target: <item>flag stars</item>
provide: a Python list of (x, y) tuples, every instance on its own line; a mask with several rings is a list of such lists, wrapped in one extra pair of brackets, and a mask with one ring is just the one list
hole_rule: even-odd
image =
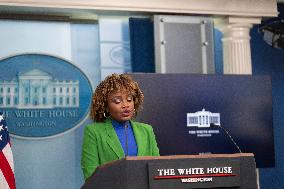
[(0, 141), (2, 141), (2, 135), (0, 135)]
[(4, 118), (3, 114), (0, 114), (0, 121), (4, 120)]
[(0, 125), (0, 133), (3, 129), (4, 131), (3, 125)]

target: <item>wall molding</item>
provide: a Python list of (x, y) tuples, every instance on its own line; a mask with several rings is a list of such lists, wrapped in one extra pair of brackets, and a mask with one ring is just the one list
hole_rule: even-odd
[(44, 8), (80, 9), (94, 10), (117, 11), (133, 11), (144, 12), (167, 13), (190, 14), (216, 15), (254, 17), (275, 17), (278, 15), (277, 6), (277, 0), (153, 0), (84, 0), (78, 0), (74, 1), (68, 0), (0, 0), (0, 6), (17, 7)]

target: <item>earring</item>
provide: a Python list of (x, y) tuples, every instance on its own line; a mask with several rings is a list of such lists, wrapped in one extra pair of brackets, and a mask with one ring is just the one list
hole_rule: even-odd
[(105, 119), (106, 117), (106, 113), (104, 111), (103, 115)]

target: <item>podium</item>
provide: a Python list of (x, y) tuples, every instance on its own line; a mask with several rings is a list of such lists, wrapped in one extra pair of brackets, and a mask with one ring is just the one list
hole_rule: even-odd
[(89, 177), (81, 188), (82, 189), (179, 189), (202, 188), (252, 189), (257, 189), (256, 170), (254, 155), (250, 153), (240, 153), (236, 154), (214, 154), (192, 155), (161, 156), (157, 157), (144, 156), (138, 157), (128, 157), (108, 163), (98, 167), (91, 177)]

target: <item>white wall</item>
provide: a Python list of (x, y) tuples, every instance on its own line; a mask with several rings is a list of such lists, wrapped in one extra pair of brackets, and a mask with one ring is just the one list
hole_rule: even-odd
[[(0, 23), (0, 59), (22, 53), (41, 53), (56, 56), (72, 62), (78, 66), (89, 78), (94, 88), (100, 80), (98, 33), (98, 28), (97, 24), (72, 24), (64, 22), (49, 22), (27, 21), (14, 21), (2, 20)], [(19, 189), (75, 189), (79, 188), (83, 183), (83, 178), (80, 166), (82, 135), (83, 126), (87, 124), (84, 123), (76, 129), (60, 136), (49, 139), (30, 140), (12, 137), (12, 148), (14, 156), (16, 183)]]

